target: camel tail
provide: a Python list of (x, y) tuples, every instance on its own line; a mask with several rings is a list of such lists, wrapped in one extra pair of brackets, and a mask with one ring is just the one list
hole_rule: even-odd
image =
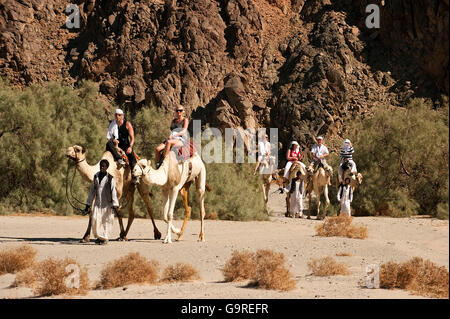
[(207, 182), (206, 184), (205, 182), (205, 187), (208, 192), (211, 192), (212, 190), (212, 189)]

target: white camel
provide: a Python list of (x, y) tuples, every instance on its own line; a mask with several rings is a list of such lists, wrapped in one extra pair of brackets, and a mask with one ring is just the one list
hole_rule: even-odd
[[(186, 225), (191, 213), (191, 208), (188, 202), (188, 191), (191, 184), (195, 181), (200, 205), (200, 212), (201, 228), (199, 236), (199, 241), (205, 241), (204, 234), (204, 223), (205, 211), (204, 204), (205, 188), (209, 190), (209, 188), (206, 184), (206, 169), (204, 163), (196, 151), (191, 158), (179, 164), (176, 158), (175, 154), (172, 150), (157, 170), (151, 168), (151, 161), (143, 159), (139, 160), (136, 165), (133, 172), (134, 176), (141, 177), (142, 181), (148, 185), (153, 184), (160, 186), (162, 189), (164, 208), (164, 220), (167, 224), (167, 234), (163, 243), (172, 243), (172, 232), (178, 235), (177, 241), (182, 239)], [(173, 213), (177, 196), (179, 191), (181, 191), (186, 212), (183, 224), (181, 230), (177, 228), (173, 225)]]

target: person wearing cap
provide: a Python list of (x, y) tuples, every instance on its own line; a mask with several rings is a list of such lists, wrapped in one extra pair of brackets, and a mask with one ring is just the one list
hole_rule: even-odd
[[(313, 160), (310, 165), (309, 164), (308, 170), (310, 173), (314, 173), (320, 166), (322, 166), (327, 169), (328, 165), (326, 161), (326, 157), (329, 156), (329, 152), (327, 147), (323, 144), (323, 140), (324, 140), (322, 136), (318, 136), (317, 139), (317, 144), (313, 145), (312, 150), (311, 148), (311, 153)], [(330, 179), (327, 185), (331, 185)]]
[(338, 171), (338, 176), (339, 184), (343, 184), (343, 173), (345, 169), (349, 168), (352, 174), (356, 174), (357, 173), (356, 166), (355, 162), (354, 162), (352, 157), (354, 152), (354, 149), (350, 140), (349, 139), (345, 139), (340, 151), (341, 163), (339, 166)]
[(103, 158), (100, 162), (100, 171), (95, 174), (91, 185), (89, 195), (86, 204), (85, 213), (87, 214), (93, 203), (92, 218), (92, 228), (93, 234), (97, 239), (95, 244), (106, 244), (111, 235), (111, 231), (113, 227), (114, 217), (113, 212), (117, 212), (119, 206), (119, 202), (117, 197), (116, 184), (114, 177), (107, 172), (109, 165), (109, 161)]
[(134, 155), (133, 148), (135, 140), (134, 137), (134, 130), (132, 124), (124, 118), (124, 112), (120, 109), (116, 109), (115, 114), (115, 118), (110, 124), (108, 129), (107, 136), (108, 141), (106, 145), (106, 150), (111, 152), (113, 156), (115, 161), (117, 161), (117, 168), (119, 169), (126, 164), (121, 155), (117, 152), (116, 148), (117, 146), (125, 152), (128, 159), (131, 171), (132, 171), (136, 163), (136, 159)]
[(254, 175), (256, 175), (258, 169), (263, 158), (265, 158), (270, 161), (271, 147), (271, 145), (269, 141), (268, 140), (268, 135), (266, 134), (264, 134), (264, 140), (258, 142), (258, 151), (257, 164), (254, 171)]
[[(175, 110), (175, 116), (171, 123), (170, 129), (171, 133), (167, 139), (162, 143), (156, 147), (155, 152), (155, 156), (156, 166), (157, 170), (161, 164), (163, 160), (169, 153), (172, 147), (181, 147), (187, 144), (189, 139), (188, 136), (188, 130), (189, 120), (185, 116), (185, 112), (184, 107), (180, 105)], [(163, 156), (161, 156), (161, 153), (164, 149)]]

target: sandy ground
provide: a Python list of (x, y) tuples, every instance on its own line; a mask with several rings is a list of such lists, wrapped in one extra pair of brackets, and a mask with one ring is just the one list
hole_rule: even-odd
[[(370, 238), (363, 240), (336, 237), (326, 238), (315, 236), (315, 228), (322, 221), (287, 218), (283, 217), (284, 199), (280, 194), (272, 194), (270, 199), (271, 219), (265, 222), (239, 222), (207, 220), (205, 228), (206, 242), (197, 242), (200, 225), (199, 221), (190, 221), (186, 229), (184, 240), (170, 244), (163, 244), (161, 240), (154, 240), (151, 221), (146, 219), (136, 219), (128, 236), (129, 242), (112, 241), (105, 246), (78, 243), (85, 230), (88, 221), (87, 217), (0, 216), (0, 249), (16, 246), (25, 243), (30, 244), (38, 250), (38, 261), (50, 257), (73, 257), (80, 263), (87, 266), (91, 282), (97, 282), (102, 268), (106, 263), (131, 252), (139, 252), (147, 258), (159, 261), (162, 267), (178, 262), (190, 263), (198, 269), (202, 279), (194, 282), (156, 285), (129, 285), (126, 290), (119, 288), (107, 290), (92, 290), (85, 296), (74, 296), (78, 298), (215, 298), (285, 298), (423, 298), (400, 290), (369, 289), (361, 286), (366, 274), (366, 266), (391, 261), (402, 262), (416, 256), (431, 260), (439, 265), (449, 267), (449, 221), (406, 218), (401, 219), (364, 217), (354, 219), (354, 224), (365, 224), (368, 228)], [(291, 271), (298, 281), (296, 289), (288, 292), (273, 291), (246, 287), (247, 282), (225, 283), (220, 269), (230, 257), (233, 250), (248, 249), (254, 251), (262, 248), (284, 253)], [(349, 257), (334, 257), (339, 261), (347, 263), (351, 272), (349, 276), (316, 277), (311, 275), (306, 263), (312, 258), (331, 256), (341, 252), (347, 252), (354, 255)], [(15, 278), (13, 274), (0, 275), (0, 298), (26, 298), (34, 296), (32, 290), (27, 288), (8, 288)], [(164, 236), (166, 232), (165, 222), (157, 220), (157, 226)], [(114, 238), (118, 237), (119, 229), (116, 219), (114, 227)], [(178, 220), (174, 223), (179, 227), (183, 221)]]

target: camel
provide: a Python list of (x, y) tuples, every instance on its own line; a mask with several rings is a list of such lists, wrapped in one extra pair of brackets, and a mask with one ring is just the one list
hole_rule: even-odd
[[(193, 181), (195, 181), (200, 205), (200, 212), (201, 228), (198, 240), (204, 242), (204, 224), (205, 212), (204, 203), (205, 187), (210, 190), (206, 183), (206, 169), (204, 163), (196, 151), (191, 158), (183, 162), (179, 163), (173, 151), (171, 151), (157, 170), (153, 169), (150, 160), (141, 159), (137, 163), (133, 172), (134, 176), (140, 177), (145, 184), (156, 184), (162, 188), (164, 208), (164, 220), (167, 224), (167, 234), (163, 242), (166, 243), (172, 243), (172, 232), (178, 235), (177, 241), (181, 240), (188, 220), (191, 213), (191, 208), (188, 202), (188, 190)], [(173, 224), (173, 213), (177, 196), (180, 190), (186, 212), (181, 230), (176, 228)]]
[[(125, 195), (126, 205), (128, 208), (128, 220), (126, 230), (124, 230), (121, 213), (119, 208), (118, 218), (120, 229), (120, 237), (117, 239), (127, 241), (127, 235), (134, 219), (133, 203), (134, 199), (134, 194), (136, 187), (131, 181), (132, 177), (131, 172), (129, 167), (118, 169), (112, 154), (108, 150), (102, 155), (102, 159), (107, 159), (110, 164), (107, 171), (115, 178), (116, 184), (117, 196), (119, 200)], [(71, 160), (75, 161), (78, 172), (85, 181), (92, 183), (94, 176), (100, 169), (99, 162), (95, 165), (89, 165), (86, 160), (86, 149), (77, 145), (68, 148), (65, 155)], [(161, 235), (155, 223), (149, 197), (150, 195), (149, 186), (140, 182), (137, 186), (138, 191), (146, 206), (149, 215), (152, 221), (154, 229), (154, 239), (160, 239)], [(92, 221), (90, 216), (88, 226), (86, 232), (80, 242), (89, 242)]]
[[(288, 180), (289, 181), (285, 184), (288, 185), (294, 177), (296, 177), (298, 170), (301, 174), (300, 178), (305, 182), (306, 185), (306, 181), (308, 176), (306, 171), (303, 167), (299, 162), (295, 162), (291, 167), (289, 171)], [(288, 217), (293, 217), (295, 216), (291, 216), (290, 209), (290, 192), (286, 192), (286, 211), (285, 216)]]
[(274, 171), (273, 170), (275, 158), (272, 155), (270, 159), (265, 157), (261, 160), (259, 171), (262, 177), (263, 185), (262, 183), (263, 196), (265, 205), (267, 205), (268, 201), (270, 186), (272, 182), (277, 182), (276, 178), (275, 180), (273, 176), (278, 174), (279, 170), (277, 170), (273, 173), (270, 173)]
[[(347, 169), (345, 169), (342, 175), (343, 175), (343, 180), (345, 181), (346, 178), (350, 178), (350, 185), (352, 188), (352, 192), (360, 185), (361, 185), (363, 177), (361, 173), (355, 172), (357, 173), (351, 173), (351, 171), (348, 167)], [(338, 180), (338, 184), (339, 186), (339, 182)]]
[[(311, 212), (311, 208), (312, 192), (314, 192), (316, 198), (317, 210), (317, 215), (316, 219), (324, 219), (326, 215), (326, 211), (329, 204), (328, 189), (328, 182), (333, 173), (332, 167), (328, 165), (326, 170), (324, 167), (320, 167), (316, 172), (311, 175), (308, 182), (307, 189), (309, 200), (308, 214), (307, 218), (310, 219)], [(325, 199), (325, 204), (322, 216), (320, 214), (320, 196), (323, 191)]]

